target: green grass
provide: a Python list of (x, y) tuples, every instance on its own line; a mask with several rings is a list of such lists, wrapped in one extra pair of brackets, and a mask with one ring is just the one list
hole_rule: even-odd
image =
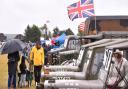
[[(7, 55), (0, 55), (0, 89), (7, 89), (7, 84), (8, 76), (8, 72), (7, 59)], [(35, 89), (34, 81), (33, 80), (32, 86), (29, 88), (16, 88), (19, 89)]]

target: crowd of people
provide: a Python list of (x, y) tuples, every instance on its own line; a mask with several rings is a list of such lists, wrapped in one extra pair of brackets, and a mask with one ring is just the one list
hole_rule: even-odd
[[(18, 87), (22, 88), (23, 87), (30, 87), (32, 82), (33, 78), (35, 79), (35, 85), (37, 86), (39, 82), (40, 84), (41, 74), (41, 70), (44, 69), (44, 64), (45, 66), (48, 62), (47, 56), (47, 52), (51, 50), (50, 46), (45, 44), (44, 42), (42, 45), (40, 41), (38, 41), (34, 44), (36, 45), (33, 45), (29, 43), (28, 43), (26, 48), (20, 52), (16, 51), (18, 52), (10, 53), (8, 55), (8, 89), (11, 89), (9, 88), (13, 87), (13, 89), (17, 89), (16, 88), (18, 84)], [(16, 81), (17, 79), (17, 75), (18, 77), (18, 82)], [(20, 61), (20, 65), (19, 63)], [(33, 76), (34, 74), (34, 78)]]

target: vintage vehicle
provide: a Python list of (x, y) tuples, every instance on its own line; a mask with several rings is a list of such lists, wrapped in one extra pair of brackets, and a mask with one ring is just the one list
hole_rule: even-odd
[[(79, 42), (83, 45), (86, 44), (89, 42), (90, 43), (94, 41), (94, 42), (102, 39), (123, 39), (128, 38), (128, 32), (122, 31), (124, 32), (118, 31), (107, 31), (105, 32), (101, 32), (97, 35), (90, 35), (86, 36), (78, 37), (78, 39), (81, 39), (79, 40), (83, 42)], [(68, 51), (63, 51), (66, 49), (62, 48), (55, 50), (57, 51), (52, 51), (54, 52), (49, 54), (55, 55), (57, 56), (51, 56), (53, 57), (49, 58), (49, 60), (53, 60), (50, 58), (57, 59), (52, 61), (51, 62), (50, 65), (51, 63), (55, 64), (55, 63), (57, 60), (59, 65), (62, 63), (64, 65), (63, 63), (61, 58), (60, 60), (61, 57), (62, 59), (64, 55), (66, 58), (64, 58), (66, 60), (62, 60), (65, 61), (67, 61), (67, 62), (72, 59), (77, 59), (78, 52), (79, 52), (78, 48), (79, 48), (78, 46), (81, 46), (79, 45), (77, 45), (77, 48), (78, 49), (70, 50), (72, 49), (68, 49)], [(56, 67), (52, 66), (52, 67), (49, 65), (50, 66), (45, 68), (47, 69), (47, 68), (51, 69), (51, 71), (53, 67), (53, 69), (57, 67), (59, 68), (59, 66), (55, 66)], [(68, 41), (65, 41), (65, 43), (66, 45)], [(65, 55), (69, 55), (70, 56), (65, 56)], [(84, 41), (82, 41), (83, 39)]]
[[(52, 71), (78, 71), (81, 64), (84, 60), (84, 55), (85, 55), (88, 48), (89, 47), (102, 44), (105, 43), (110, 42), (113, 40), (111, 39), (104, 39), (94, 42), (84, 45), (82, 45), (80, 50), (78, 58), (74, 61), (71, 60), (67, 60), (66, 63), (69, 64), (70, 64), (71, 61), (72, 61), (74, 65), (73, 66), (69, 65), (53, 65), (45, 66), (45, 70)], [(59, 52), (63, 54), (65, 53), (61, 52)]]
[[(88, 49), (87, 53), (84, 54), (87, 55), (83, 58), (85, 58), (84, 61), (86, 62), (82, 62), (85, 64), (81, 64), (82, 66), (81, 65), (81, 70), (77, 72), (72, 72), (68, 71), (70, 72), (62, 71), (50, 72), (47, 74), (42, 75), (46, 77), (46, 78), (50, 78), (55, 77), (53, 78), (59, 79), (65, 77), (63, 78), (67, 78), (67, 77), (71, 79), (86, 79), (85, 75), (86, 77), (87, 75), (89, 79), (89, 76), (85, 73), (91, 70), (87, 68), (91, 68), (92, 64), (93, 66), (93, 60), (95, 62), (96, 59), (100, 59), (103, 58), (103, 55), (105, 47), (111, 45), (123, 42), (128, 41), (127, 39), (118, 39), (116, 40), (111, 41), (113, 42), (103, 43), (103, 44), (90, 47)], [(93, 72), (96, 71), (97, 66), (92, 67), (95, 69), (92, 70)], [(87, 60), (90, 60), (90, 62), (89, 64)], [(94, 74), (94, 75), (95, 76), (97, 73)], [(100, 58), (97, 58), (98, 57)]]
[[(68, 36), (67, 36), (64, 43), (63, 47), (59, 48), (57, 48), (54, 50), (49, 51), (48, 54), (48, 61), (49, 65), (59, 65), (66, 60), (69, 60), (75, 58), (73, 59), (77, 59), (79, 51), (80, 51), (80, 47), (83, 45), (89, 43), (87, 42), (92, 42), (94, 38), (93, 37), (89, 39), (88, 37), (86, 40), (86, 37), (83, 37), (72, 35)], [(61, 56), (66, 53), (68, 52), (70, 56), (70, 54), (75, 54), (75, 55), (68, 57), (66, 57), (66, 59)], [(59, 52), (63, 52), (63, 54), (61, 53)]]
[[(60, 64), (60, 60), (58, 58), (58, 53), (62, 51), (70, 50), (74, 50), (78, 48), (76, 47), (79, 47), (80, 43), (79, 44), (78, 36), (76, 36), (70, 35), (72, 36), (67, 36), (64, 43), (63, 47), (59, 48), (57, 48), (54, 50), (49, 51), (48, 54), (48, 59), (49, 65), (51, 65)], [(70, 46), (73, 45), (72, 47)]]
[[(112, 60), (113, 52), (117, 49), (124, 51), (125, 55), (124, 54), (125, 58), (128, 53), (128, 41), (123, 41), (125, 42), (121, 42), (117, 44), (110, 45), (105, 48), (105, 52), (101, 52), (100, 49), (98, 53), (97, 51), (94, 56), (95, 59), (93, 60), (87, 59), (89, 60), (87, 60), (89, 64), (88, 63), (89, 68), (88, 66), (86, 73), (87, 73), (86, 79), (82, 80), (54, 80), (55, 79), (50, 80), (46, 80), (44, 84), (44, 89), (107, 89), (106, 87), (109, 75), (110, 68), (112, 63)], [(100, 56), (101, 54), (102, 56), (102, 57)], [(124, 88), (127, 89), (127, 88), (128, 87)]]

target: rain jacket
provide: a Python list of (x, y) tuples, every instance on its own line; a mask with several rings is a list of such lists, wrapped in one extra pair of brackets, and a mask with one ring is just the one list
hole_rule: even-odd
[(34, 46), (31, 51), (30, 54), (30, 60), (33, 60), (34, 64), (34, 66), (37, 66), (45, 64), (44, 63), (44, 49), (42, 47), (39, 49), (36, 48), (36, 46)]

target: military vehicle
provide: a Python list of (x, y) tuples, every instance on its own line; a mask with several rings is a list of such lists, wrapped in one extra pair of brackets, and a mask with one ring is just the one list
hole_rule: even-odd
[[(63, 58), (59, 56), (59, 52), (65, 51), (65, 54), (67, 50), (78, 50), (76, 49), (80, 47), (80, 44), (87, 44), (87, 43), (96, 41), (102, 39), (124, 38), (128, 38), (128, 29), (127, 31), (128, 23), (128, 16), (95, 16), (97, 17), (92, 17), (87, 19), (85, 22), (86, 26), (85, 31), (86, 36), (79, 37), (75, 36), (71, 36), (67, 37), (64, 43), (64, 47), (62, 48), (57, 49), (49, 52), (49, 56), (48, 57), (50, 66), (51, 65), (59, 65), (64, 61), (66, 60), (62, 60), (59, 58)], [(77, 56), (70, 56), (68, 60), (71, 58), (74, 59), (72, 58), (77, 58)], [(74, 51), (73, 53), (80, 52), (78, 51)], [(82, 39), (85, 39), (87, 40), (82, 41)], [(81, 39), (81, 40), (78, 41), (78, 39)], [(69, 52), (67, 53), (71, 53), (73, 52)]]
[[(89, 79), (89, 75), (86, 75), (86, 73), (84, 73), (90, 71), (91, 66), (92, 67), (93, 63), (93, 60), (95, 63), (95, 59), (97, 62), (96, 58), (97, 59), (96, 57), (100, 57), (98, 59), (101, 59), (103, 56), (104, 51), (105, 47), (106, 46), (115, 44), (127, 41), (126, 39), (116, 39), (118, 40), (114, 40), (111, 42), (105, 43), (103, 44), (90, 47), (89, 48), (87, 52), (87, 55), (85, 52), (86, 57), (85, 55), (85, 59), (84, 62), (85, 60), (87, 61), (82, 63), (85, 63), (80, 65), (84, 65), (80, 67), (82, 68), (80, 69), (83, 69), (77, 72), (69, 72), (61, 71), (53, 72), (49, 72), (49, 74), (45, 74), (42, 76), (48, 77), (46, 78), (50, 78), (53, 77), (57, 79), (62, 78), (68, 78), (66, 77), (73, 79), (86, 79), (85, 76), (88, 76)], [(90, 60), (91, 61), (89, 64), (87, 60)], [(94, 76), (97, 74), (95, 72)], [(93, 71), (94, 70), (95, 71), (96, 69), (91, 70)], [(96, 68), (96, 66), (93, 67), (94, 68)], [(98, 66), (100, 66), (99, 64)], [(89, 69), (87, 69), (88, 67)]]
[[(105, 39), (101, 40), (94, 42), (84, 45), (82, 45), (80, 50), (78, 58), (74, 61), (73, 61), (74, 65), (72, 66), (68, 65), (53, 65), (45, 66), (45, 70), (52, 71), (78, 71), (82, 62), (84, 61), (84, 54), (87, 54), (85, 52), (87, 51), (88, 47), (96, 45), (99, 45), (105, 43), (110, 42), (113, 40), (111, 39)], [(72, 60), (68, 61), (66, 61), (67, 64), (71, 64), (70, 63)], [(63, 54), (65, 53), (63, 52), (59, 52)], [(68, 53), (68, 52), (69, 51), (65, 52)]]
[[(64, 43), (63, 47), (59, 48), (57, 48), (54, 50), (49, 51), (48, 54), (48, 61), (49, 65), (59, 65), (66, 60), (69, 60), (74, 58), (75, 60), (78, 56), (78, 55), (81, 45), (87, 44), (88, 42), (92, 42), (93, 40), (90, 40), (93, 38), (93, 39), (96, 39), (94, 38), (92, 36), (92, 38), (88, 39), (90, 38), (85, 39), (87, 38), (85, 37), (81, 37), (73, 35), (69, 35), (71, 36), (67, 36)], [(63, 55), (68, 52), (68, 54), (74, 54), (76, 55), (72, 55), (71, 57), (71, 55), (68, 57), (66, 57), (66, 59), (61, 56)], [(64, 53), (59, 53), (62, 52)]]
[[(48, 59), (49, 65), (53, 65), (57, 64), (55, 65), (60, 64), (60, 60), (58, 59), (58, 55), (60, 51), (73, 50), (77, 49), (74, 47), (80, 47), (77, 45), (80, 45), (79, 41), (77, 36), (67, 36), (64, 43), (63, 47), (59, 48), (54, 49), (56, 50), (52, 50), (48, 52)], [(74, 48), (71, 48), (71, 46), (72, 44)]]
[[(113, 53), (116, 49), (123, 50), (125, 52), (125, 56), (124, 54), (125, 58), (127, 53), (128, 55), (128, 41), (126, 41), (116, 44), (114, 44), (110, 46), (108, 46), (105, 48), (105, 52), (100, 52), (102, 51), (96, 52), (96, 55), (95, 54), (94, 57), (96, 59), (92, 61), (93, 60), (88, 59), (89, 64), (88, 64), (89, 66), (87, 72), (86, 72), (87, 74), (86, 79), (88, 80), (71, 80), (73, 79), (69, 80), (46, 80), (44, 84), (44, 89), (107, 89), (107, 87), (106, 87), (109, 75), (110, 68), (112, 63), (112, 59)], [(127, 81), (126, 83), (125, 81), (126, 85), (128, 85)], [(98, 57), (95, 57), (97, 55), (99, 55)], [(103, 56), (101, 57), (100, 54), (101, 55)], [(124, 88), (127, 89), (127, 88), (128, 87)], [(101, 58), (99, 58), (100, 56)], [(102, 67), (101, 65), (102, 63)]]

